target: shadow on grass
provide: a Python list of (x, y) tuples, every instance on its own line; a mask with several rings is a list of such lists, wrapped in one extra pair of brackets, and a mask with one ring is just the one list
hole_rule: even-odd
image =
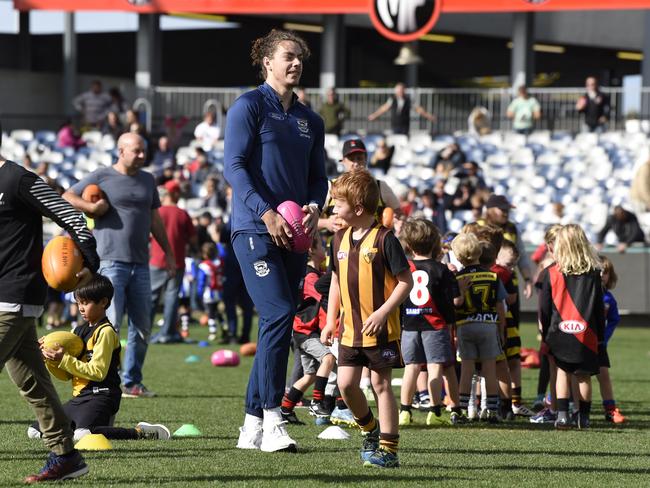
[[(484, 471), (488, 470), (507, 471), (532, 471), (546, 473), (554, 472), (561, 473), (582, 473), (589, 475), (596, 473), (631, 475), (636, 474), (650, 474), (650, 468), (631, 468), (607, 467), (601, 467), (593, 465), (587, 466), (571, 466), (561, 467), (520, 465), (490, 464), (491, 465), (473, 466), (463, 466), (463, 471)], [(427, 464), (417, 464), (409, 463), (408, 467), (430, 469), (434, 468), (449, 469), (458, 469), (458, 466), (450, 465), (443, 465), (435, 463)], [(568, 454), (563, 453), (564, 457)], [(630, 453), (627, 453), (628, 458)]]
[[(496, 456), (509, 455), (517, 456), (526, 455), (531, 455), (558, 456), (563, 458), (567, 458), (567, 452), (556, 450), (529, 450), (499, 449), (493, 453), (489, 453), (481, 448), (472, 449), (468, 448), (461, 449), (447, 448), (433, 449), (413, 448), (409, 448), (405, 450), (409, 453), (415, 453), (431, 455), (438, 454), (444, 455), (449, 454), (480, 455), (492, 455)], [(586, 456), (599, 458), (606, 457), (618, 457), (631, 458), (631, 452), (586, 451), (581, 451), (574, 454), (578, 457)], [(639, 457), (650, 458), (650, 453), (640, 453), (636, 452), (632, 457)], [(645, 471), (650, 473), (650, 467)], [(542, 470), (547, 468), (538, 468)], [(607, 472), (607, 469), (602, 470)]]
[(424, 482), (428, 483), (448, 481), (468, 481), (472, 478), (432, 476), (403, 476), (400, 471), (378, 470), (367, 470), (366, 474), (354, 475), (338, 475), (318, 473), (309, 475), (303, 474), (245, 475), (228, 475), (176, 476), (147, 476), (139, 477), (130, 476), (121, 478), (112, 476), (107, 478), (99, 477), (93, 477), (93, 481), (99, 484), (104, 483), (112, 485), (130, 484), (137, 483), (158, 484), (180, 482), (252, 482), (256, 481), (296, 483), (305, 482), (334, 483), (338, 485), (348, 483), (367, 482), (371, 480), (399, 482)]

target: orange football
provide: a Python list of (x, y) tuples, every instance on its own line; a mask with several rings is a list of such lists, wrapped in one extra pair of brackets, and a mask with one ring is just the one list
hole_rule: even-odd
[(256, 353), (256, 343), (254, 342), (250, 342), (244, 344), (240, 346), (240, 354), (243, 356), (254, 356)]
[(391, 228), (393, 225), (394, 215), (394, 211), (391, 207), (387, 207), (383, 210), (382, 217), (382, 224), (384, 227)]
[(73, 240), (68, 237), (58, 236), (51, 239), (43, 251), (42, 260), (42, 271), (46, 281), (49, 286), (59, 291), (69, 292), (75, 289), (79, 280), (76, 275), (83, 267), (83, 258), (81, 253)]
[(99, 186), (95, 184), (91, 184), (86, 186), (83, 191), (81, 196), (83, 200), (94, 203), (101, 199), (105, 197), (103, 192)]

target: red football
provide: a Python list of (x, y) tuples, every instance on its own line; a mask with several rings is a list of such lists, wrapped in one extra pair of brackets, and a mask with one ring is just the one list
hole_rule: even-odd
[(291, 227), (293, 235), (291, 239), (292, 250), (297, 253), (304, 253), (308, 252), (311, 246), (311, 239), (306, 233), (302, 223), (302, 220), (305, 216), (301, 206), (294, 202), (288, 200), (277, 206), (277, 211)]

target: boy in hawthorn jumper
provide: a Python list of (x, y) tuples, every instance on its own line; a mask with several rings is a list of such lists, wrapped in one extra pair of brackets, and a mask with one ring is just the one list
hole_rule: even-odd
[(556, 428), (563, 429), (572, 427), (569, 411), (570, 386), (572, 374), (578, 380), (580, 394), (577, 426), (581, 429), (588, 428), (591, 405), (591, 376), (599, 373), (599, 344), (604, 340), (605, 315), (602, 283), (600, 275), (601, 265), (595, 252), (579, 225), (570, 224), (559, 229), (553, 250), (555, 262), (540, 274), (539, 317), (543, 339), (548, 346), (557, 366), (556, 392), (557, 413)]
[(481, 361), (481, 371), (486, 381), (488, 422), (498, 423), (497, 409), (498, 397), (496, 375), (496, 358), (502, 351), (502, 345), (505, 341), (505, 310), (504, 301), (507, 295), (504, 288), (496, 274), (480, 266), (479, 259), (481, 252), (480, 242), (474, 234), (459, 234), (452, 243), (452, 250), (464, 268), (456, 275), (462, 296), (455, 303), (456, 307), (458, 347), (461, 359), (460, 403), (463, 410), (467, 410), (470, 397), (471, 384), (476, 362)]
[[(332, 280), (328, 301), (327, 324), (321, 334), (322, 342), (330, 346), (340, 312), (338, 364), (338, 384), (344, 399), (354, 416), (364, 435), (361, 457), (366, 465), (390, 468), (398, 467), (398, 412), (391, 386), (391, 368), (403, 366), (399, 343), (400, 329), (400, 305), (411, 290), (412, 279), (407, 259), (399, 242), (392, 232), (377, 223), (374, 217), (379, 196), (376, 182), (366, 170), (354, 170), (339, 177), (331, 189), (335, 202), (335, 213), (349, 226), (335, 234), (330, 251), (330, 264), (332, 271)], [(375, 418), (359, 385), (364, 366), (371, 370), (371, 379), (377, 398), (379, 424)]]
[[(171, 433), (165, 426), (141, 422), (134, 428), (117, 428), (112, 426), (112, 422), (119, 409), (121, 398), (119, 370), (121, 348), (119, 338), (112, 325), (106, 317), (106, 311), (113, 296), (113, 287), (111, 281), (104, 276), (97, 273), (88, 284), (80, 287), (74, 293), (81, 315), (87, 323), (74, 329), (74, 334), (82, 338), (85, 345), (84, 352), (79, 359), (70, 356), (60, 347), (52, 349), (41, 348), (43, 357), (48, 360), (47, 367), (56, 378), (72, 381), (73, 398), (63, 406), (65, 412), (72, 422), (72, 426), (75, 430), (75, 440), (89, 433), (102, 434), (111, 439), (169, 439)], [(37, 422), (28, 429), (28, 435), (33, 438), (40, 437)]]
[(336, 364), (335, 358), (328, 347), (320, 342), (320, 332), (326, 322), (326, 312), (321, 305), (321, 295), (315, 290), (315, 284), (322, 274), (320, 268), (325, 259), (325, 253), (320, 235), (316, 235), (312, 241), (303, 288), (303, 299), (297, 310), (293, 325), (293, 341), (295, 350), (299, 351), (299, 355), (303, 370), (303, 376), (295, 382), (283, 398), (281, 410), (283, 418), (288, 422), (294, 424), (305, 424), (297, 419), (294, 409), (308, 387), (314, 383), (312, 402), (310, 408), (310, 414), (318, 418), (328, 419), (331, 411), (324, 406), (325, 390), (329, 376)]
[(403, 320), (402, 347), (406, 368), (402, 384), (399, 425), (408, 425), (412, 422), (411, 401), (421, 365), (426, 363), (428, 374), (428, 391), (431, 401), (426, 420), (427, 426), (442, 422), (441, 409), (443, 408), (441, 394), (443, 373), (447, 378), (452, 410), (450, 420), (452, 424), (457, 423), (461, 413), (458, 396), (458, 385), (455, 371), (453, 367), (455, 358), (452, 350), (450, 330), (455, 321), (455, 314), (453, 300), (460, 296), (457, 281), (447, 267), (436, 259), (441, 254), (441, 239), (439, 231), (431, 221), (422, 219), (408, 219), (403, 225), (401, 234), (406, 250), (412, 257), (409, 263), (414, 285), (403, 307)]

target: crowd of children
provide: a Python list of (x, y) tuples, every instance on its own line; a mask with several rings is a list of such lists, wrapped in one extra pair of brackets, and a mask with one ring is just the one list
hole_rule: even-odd
[[(591, 375), (598, 375), (606, 421), (617, 423), (626, 421), (614, 401), (606, 347), (620, 317), (611, 291), (618, 280), (610, 260), (596, 254), (579, 225), (553, 226), (546, 235), (546, 256), (536, 281), (540, 306), (539, 319), (542, 364), (539, 395), (532, 411), (523, 404), (521, 384), (521, 344), (515, 269), (520, 252), (500, 229), (487, 223), (467, 224), (457, 236), (443, 236), (429, 219), (414, 217), (398, 222), (393, 231), (380, 225), (375, 218), (378, 188), (367, 171), (360, 169), (343, 174), (331, 186), (334, 210), (343, 228), (334, 234), (329, 250), (329, 265), (325, 271), (321, 238), (314, 238), (302, 301), (294, 326), (294, 341), (305, 373), (287, 389), (282, 408), (284, 419), (291, 423), (302, 423), (293, 411), (310, 384), (315, 383), (310, 411), (321, 425), (327, 422), (336, 393), (325, 394), (334, 377), (341, 395), (337, 407), (348, 408), (362, 433), (361, 459), (367, 466), (398, 467), (399, 426), (413, 423), (414, 394), (420, 393), (419, 409), (426, 410), (426, 425), (444, 424), (461, 425), (478, 419), (497, 424), (521, 416), (535, 423), (553, 423), (557, 429), (588, 428), (591, 408)], [(391, 387), (392, 369), (404, 367), (399, 410)], [(360, 386), (368, 372), (378, 412), (373, 413)], [(550, 385), (550, 401), (545, 393)]]

